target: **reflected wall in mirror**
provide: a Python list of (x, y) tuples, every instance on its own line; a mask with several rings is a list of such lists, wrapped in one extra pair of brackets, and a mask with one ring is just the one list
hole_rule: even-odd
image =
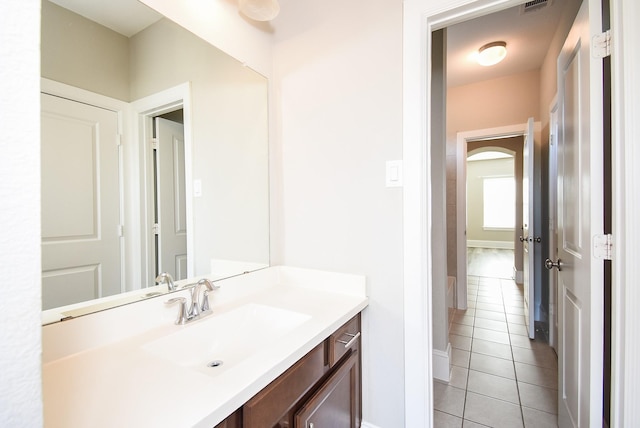
[[(42, 124), (43, 308), (60, 318), (77, 313), (78, 306), (102, 309), (133, 300), (118, 295), (153, 286), (156, 273), (168, 271), (177, 278), (203, 276), (218, 279), (269, 266), (268, 140), (267, 83), (265, 78), (181, 27), (134, 0), (129, 1), (151, 17), (134, 28), (114, 30), (98, 23), (90, 10), (77, 13), (67, 8), (74, 0), (42, 1), (42, 51), (43, 103)], [(97, 1), (78, 2), (84, 7), (96, 3), (93, 9), (104, 11), (105, 4)], [(182, 122), (184, 137), (176, 135), (176, 124)], [(142, 16), (142, 12), (126, 12), (125, 17)], [(168, 132), (167, 147), (159, 132)]]

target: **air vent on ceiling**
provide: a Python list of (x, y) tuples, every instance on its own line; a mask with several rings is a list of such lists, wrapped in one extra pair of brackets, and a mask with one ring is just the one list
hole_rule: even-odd
[(522, 14), (529, 13), (541, 10), (547, 8), (553, 4), (554, 0), (532, 0), (526, 2), (520, 6), (520, 13)]

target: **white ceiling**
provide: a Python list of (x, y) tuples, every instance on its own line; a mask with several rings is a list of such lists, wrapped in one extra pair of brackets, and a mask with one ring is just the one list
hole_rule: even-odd
[[(559, 20), (564, 0), (556, 0), (549, 6), (523, 15), (519, 6), (454, 25), (447, 28), (447, 86), (453, 87), (539, 69), (549, 47)], [(494, 41), (503, 41), (507, 43), (507, 57), (499, 64), (489, 67), (480, 66), (470, 56), (484, 44)]]
[(112, 0), (98, 1), (76, 0), (49, 0), (62, 7), (73, 11), (87, 18), (128, 37), (130, 37), (162, 18), (162, 16), (150, 8), (138, 1), (126, 0)]

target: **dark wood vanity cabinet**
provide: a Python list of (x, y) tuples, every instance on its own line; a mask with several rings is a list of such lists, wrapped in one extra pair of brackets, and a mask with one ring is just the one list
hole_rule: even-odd
[(361, 385), (360, 314), (358, 314), (297, 362), (284, 373), (252, 398), (215, 428), (356, 428), (360, 426), (361, 416)]

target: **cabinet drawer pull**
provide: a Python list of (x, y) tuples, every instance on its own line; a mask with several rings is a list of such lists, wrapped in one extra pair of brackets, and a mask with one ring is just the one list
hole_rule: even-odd
[(336, 340), (336, 342), (343, 344), (345, 348), (349, 348), (360, 336), (361, 334), (362, 333), (358, 332), (356, 334), (346, 333), (343, 334), (352, 338), (348, 341), (340, 340)]

